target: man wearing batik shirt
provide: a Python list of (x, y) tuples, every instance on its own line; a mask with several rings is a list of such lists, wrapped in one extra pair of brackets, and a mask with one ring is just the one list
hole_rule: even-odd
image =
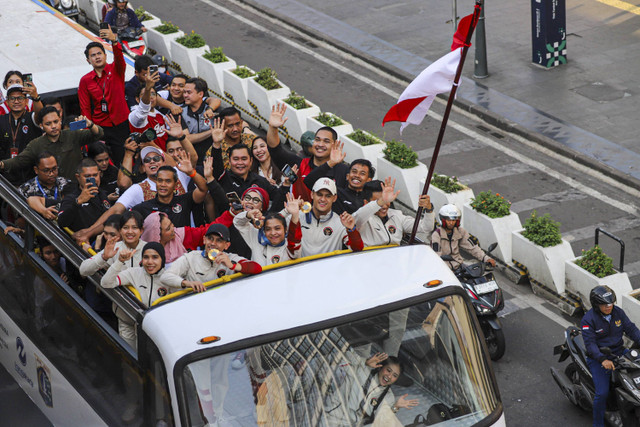
[(221, 110), (218, 118), (222, 121), (224, 134), (224, 138), (221, 143), (219, 148), (212, 146), (206, 151), (206, 156), (212, 156), (217, 149), (222, 157), (223, 164), (225, 169), (229, 167), (229, 156), (228, 152), (229, 148), (239, 144), (245, 144), (251, 151), (253, 142), (256, 136), (251, 130), (246, 122), (243, 121), (240, 111), (233, 107), (228, 107)]
[(43, 151), (38, 156), (38, 161), (34, 169), (36, 176), (23, 184), (19, 187), (19, 191), (27, 200), (30, 206), (46, 219), (51, 220), (56, 220), (63, 193), (70, 182), (68, 179), (58, 176), (58, 167), (56, 159), (52, 153), (47, 151)]

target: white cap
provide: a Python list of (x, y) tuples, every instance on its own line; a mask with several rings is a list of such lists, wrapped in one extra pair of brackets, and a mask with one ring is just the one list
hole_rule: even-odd
[(144, 160), (147, 155), (151, 153), (155, 153), (159, 154), (164, 160), (164, 154), (162, 151), (155, 147), (149, 146), (145, 147), (141, 150), (141, 159)]
[(6, 93), (7, 91), (7, 95), (11, 92), (16, 90), (21, 92), (24, 87), (23, 85), (19, 84), (13, 84), (8, 87)]
[(322, 189), (326, 189), (330, 191), (332, 195), (336, 195), (337, 193), (336, 185), (334, 180), (329, 178), (324, 177), (316, 181), (314, 185), (312, 190), (313, 192), (317, 192), (321, 190)]

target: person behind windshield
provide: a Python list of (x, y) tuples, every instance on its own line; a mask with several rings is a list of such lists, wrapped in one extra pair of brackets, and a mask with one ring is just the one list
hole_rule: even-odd
[[(623, 338), (624, 333), (636, 343), (640, 343), (640, 331), (621, 308), (614, 305), (616, 301), (616, 294), (607, 286), (596, 286), (590, 292), (589, 299), (592, 307), (584, 316), (581, 321), (583, 338), (587, 353), (587, 364), (592, 375), (595, 388), (595, 395), (593, 403), (593, 427), (604, 427), (604, 418), (610, 383), (611, 373), (615, 368), (612, 358), (622, 355), (630, 351), (624, 347)], [(609, 347), (613, 353), (608, 357), (599, 350), (603, 347)]]
[(119, 32), (129, 27), (139, 28), (145, 33), (147, 30), (137, 17), (134, 10), (128, 7), (128, 1), (116, 0), (108, 0), (109, 4), (116, 5), (108, 11), (104, 19), (104, 22), (108, 23), (111, 27), (116, 29)]
[(377, 353), (365, 360), (356, 356), (348, 363), (341, 364), (336, 371), (337, 390), (327, 396), (325, 403), (325, 410), (330, 426), (348, 426), (373, 424), (377, 414), (381, 413), (381, 408), (385, 407), (395, 414), (402, 408), (411, 408), (417, 406), (419, 402), (417, 399), (407, 399), (409, 394), (405, 394), (396, 400), (390, 388), (398, 379), (403, 371), (403, 366), (398, 358), (382, 353)]
[(295, 199), (291, 193), (287, 193), (287, 202), (285, 206), (286, 211), (291, 217), (289, 227), (287, 227), (287, 220), (279, 213), (270, 212), (264, 215), (260, 209), (253, 209), (249, 211), (244, 211), (236, 215), (233, 220), (235, 226), (251, 249), (251, 259), (263, 266), (300, 258), (301, 252), (301, 243), (302, 235), (299, 218), (299, 208), (303, 202), (301, 198)]
[(495, 260), (485, 254), (483, 250), (472, 240), (468, 232), (460, 226), (461, 216), (460, 210), (454, 204), (447, 204), (442, 207), (439, 212), (439, 216), (441, 225), (434, 230), (431, 237), (431, 244), (433, 249), (439, 256), (444, 255), (451, 255), (454, 261), (447, 261), (448, 266), (454, 271), (463, 264), (464, 260), (460, 254), (460, 248), (464, 249), (479, 261), (488, 263), (495, 267), (496, 263)]

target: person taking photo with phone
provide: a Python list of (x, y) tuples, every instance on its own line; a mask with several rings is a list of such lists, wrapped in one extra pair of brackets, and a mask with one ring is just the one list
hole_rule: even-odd
[(99, 188), (101, 181), (100, 169), (95, 161), (89, 158), (84, 158), (77, 167), (76, 176), (78, 186), (76, 190), (66, 195), (62, 202), (58, 216), (58, 225), (62, 227), (68, 227), (74, 232), (84, 228), (90, 227), (99, 217), (111, 207), (107, 193)]
[(52, 106), (47, 106), (38, 113), (38, 123), (45, 134), (31, 141), (25, 149), (13, 158), (0, 161), (0, 171), (9, 172), (30, 168), (37, 163), (38, 155), (44, 151), (50, 151), (58, 161), (59, 175), (75, 182), (76, 178), (76, 166), (83, 158), (81, 147), (95, 142), (101, 139), (104, 135), (103, 129), (84, 116), (79, 116), (78, 120), (84, 128), (80, 130), (62, 130), (62, 119), (58, 110)]

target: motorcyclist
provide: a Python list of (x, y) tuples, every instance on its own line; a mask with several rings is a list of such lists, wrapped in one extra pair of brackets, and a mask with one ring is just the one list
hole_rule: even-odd
[(140, 21), (133, 10), (128, 7), (128, 0), (108, 0), (108, 3), (114, 6), (107, 13), (103, 21), (110, 25), (112, 29), (117, 29), (118, 34), (119, 33), (126, 28), (131, 27), (138, 29), (139, 28), (145, 33), (147, 30)]
[(587, 363), (593, 378), (595, 393), (593, 404), (593, 427), (604, 427), (604, 419), (611, 375), (611, 371), (615, 369), (614, 363), (609, 359), (613, 356), (607, 356), (599, 350), (603, 347), (609, 347), (614, 355), (620, 356), (630, 351), (623, 346), (623, 334), (625, 334), (635, 342), (640, 344), (640, 331), (620, 307), (615, 306), (616, 294), (607, 286), (596, 286), (590, 292), (589, 299), (592, 307), (584, 316), (581, 322), (583, 339), (587, 352)]
[(460, 210), (453, 204), (443, 205), (439, 212), (440, 225), (433, 231), (431, 239), (431, 244), (434, 251), (439, 255), (451, 255), (454, 261), (447, 261), (447, 263), (452, 270), (455, 270), (463, 264), (464, 260), (460, 254), (459, 249), (461, 248), (468, 252), (479, 261), (488, 263), (495, 267), (496, 263), (495, 260), (484, 253), (480, 246), (471, 239), (470, 235), (465, 229), (460, 226), (461, 216)]

